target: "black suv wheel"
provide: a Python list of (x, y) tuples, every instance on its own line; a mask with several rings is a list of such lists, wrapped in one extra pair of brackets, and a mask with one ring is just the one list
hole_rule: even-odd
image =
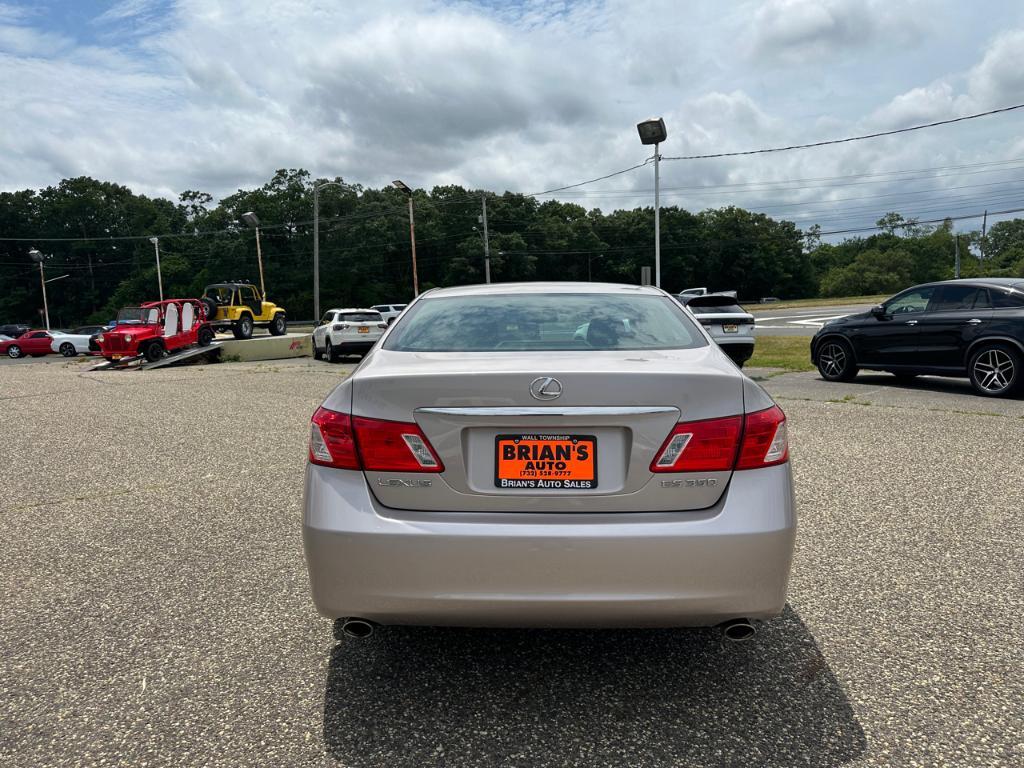
[(1022, 357), (1017, 350), (1007, 344), (991, 344), (983, 347), (972, 354), (968, 369), (970, 380), (976, 392), (984, 396), (999, 397), (1011, 395), (1018, 389), (1022, 379)]
[(252, 316), (248, 314), (243, 314), (232, 328), (235, 338), (242, 340), (251, 338), (253, 333), (254, 324)]
[(820, 374), (826, 381), (851, 381), (857, 374), (858, 370), (853, 355), (852, 349), (848, 343), (840, 339), (828, 338), (822, 342), (817, 354), (817, 366)]

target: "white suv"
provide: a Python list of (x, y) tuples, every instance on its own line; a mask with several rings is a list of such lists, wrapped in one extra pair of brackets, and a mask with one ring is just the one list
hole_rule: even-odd
[(382, 304), (380, 305), (374, 305), (372, 309), (380, 312), (386, 323), (389, 325), (397, 318), (406, 307), (406, 304)]
[(348, 354), (358, 354), (363, 355), (370, 350), (388, 327), (380, 312), (373, 309), (347, 308), (345, 309), (331, 309), (326, 312), (313, 333), (314, 358), (318, 359), (325, 358), (330, 362), (335, 362), (341, 356)]

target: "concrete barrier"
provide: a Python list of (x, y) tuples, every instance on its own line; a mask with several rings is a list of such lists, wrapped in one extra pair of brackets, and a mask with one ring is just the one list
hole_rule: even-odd
[(257, 361), (312, 356), (312, 338), (311, 334), (289, 333), (282, 336), (255, 336), (246, 340), (238, 340), (226, 335), (219, 335), (216, 340), (221, 343), (221, 360), (225, 362), (234, 361)]

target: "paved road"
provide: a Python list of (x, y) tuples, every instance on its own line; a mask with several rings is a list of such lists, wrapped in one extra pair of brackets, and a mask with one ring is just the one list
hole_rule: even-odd
[(309, 601), (299, 530), (299, 502), (309, 414), (347, 368), (303, 360), (130, 372), (83, 373), (84, 366), (10, 366), (0, 377), (0, 465), (16, 468), (0, 476), (0, 766), (558, 766), (1012, 766), (1024, 764), (1024, 624), (1024, 518), (1020, 513), (1022, 401), (983, 401), (954, 384), (929, 380), (909, 389), (879, 376), (831, 386), (806, 373), (766, 379), (789, 414), (801, 523), (787, 610), (748, 644), (723, 646), (714, 631), (501, 631), (390, 629), (365, 642), (336, 641)]
[(870, 310), (872, 305), (845, 305), (813, 308), (786, 309), (762, 311), (755, 312), (755, 330), (758, 335), (781, 335), (812, 336), (827, 320)]

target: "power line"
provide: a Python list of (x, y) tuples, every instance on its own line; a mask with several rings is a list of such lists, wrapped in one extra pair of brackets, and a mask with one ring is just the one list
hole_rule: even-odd
[(661, 160), (690, 160), (711, 159), (773, 153), (853, 142), (911, 132), (980, 118), (1012, 111), (1024, 108), (1024, 104), (1018, 104), (987, 111), (893, 130), (829, 140), (801, 144), (752, 150), (672, 157), (662, 156)]

